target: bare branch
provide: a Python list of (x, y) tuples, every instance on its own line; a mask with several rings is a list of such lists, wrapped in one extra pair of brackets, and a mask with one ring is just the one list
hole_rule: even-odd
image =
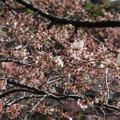
[(8, 4), (3, 0), (3, 2), (9, 9), (13, 14), (13, 15), (18, 16), (13, 10), (10, 6), (9, 4)]
[(29, 99), (36, 98), (40, 98), (44, 96), (38, 95), (31, 95), (29, 96), (24, 96), (20, 98), (17, 100), (13, 101), (7, 105), (9, 105), (19, 103), (20, 101)]
[(37, 106), (47, 97), (47, 94), (43, 96), (40, 101), (37, 102), (30, 111), (30, 112), (34, 111)]
[(94, 28), (101, 27), (99, 28), (106, 27), (120, 27), (120, 21), (113, 21), (115, 20), (111, 21), (110, 20), (108, 21), (95, 21), (89, 22), (91, 21), (85, 21), (71, 20), (66, 19), (57, 17), (46, 13), (37, 8), (23, 0), (15, 0), (18, 2), (31, 10), (38, 13), (39, 14), (44, 17), (50, 20), (52, 22), (50, 23), (59, 24), (63, 24), (63, 25), (67, 24), (71, 24), (76, 27), (83, 27)]
[(11, 62), (21, 65), (26, 65), (23, 63), (19, 60), (14, 59), (10, 58), (0, 58), (0, 62)]
[(25, 89), (15, 89), (8, 91), (3, 93), (3, 94), (0, 95), (0, 98), (4, 97), (12, 93), (21, 92), (28, 92), (36, 94), (34, 91), (32, 91)]
[(1, 80), (7, 80), (7, 84), (11, 84), (18, 87), (23, 88), (24, 88), (34, 91), (34, 93), (41, 94), (41, 95), (45, 95), (47, 93), (43, 91), (29, 86), (22, 84), (18, 82), (17, 82), (11, 78), (9, 77), (7, 78), (1, 78)]

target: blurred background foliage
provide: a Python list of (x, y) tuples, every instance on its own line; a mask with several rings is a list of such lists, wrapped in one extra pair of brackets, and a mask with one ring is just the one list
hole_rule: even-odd
[(103, 14), (105, 10), (108, 11), (114, 11), (116, 13), (120, 13), (120, 0), (90, 0), (90, 2), (86, 2), (83, 6), (83, 7), (87, 13), (88, 11), (92, 16), (97, 17)]

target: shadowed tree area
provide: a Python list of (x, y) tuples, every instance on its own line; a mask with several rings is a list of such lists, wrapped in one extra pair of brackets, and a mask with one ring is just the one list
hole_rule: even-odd
[(120, 33), (120, 1), (118, 0), (113, 1), (105, 0), (39, 0), (1, 0), (0, 3), (0, 119), (3, 120), (101, 120), (119, 120), (120, 116)]

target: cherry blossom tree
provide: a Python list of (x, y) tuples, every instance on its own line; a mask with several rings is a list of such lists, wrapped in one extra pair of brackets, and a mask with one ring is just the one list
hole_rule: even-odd
[(91, 120), (96, 119), (119, 119), (120, 113), (120, 33), (120, 18), (119, 9), (120, 2), (118, 1), (111, 2), (107, 0), (100, 0), (98, 3), (87, 0), (34, 0), (1, 0), (0, 3), (0, 115), (1, 119), (26, 120), (44, 119), (49, 120), (63, 119), (70, 120), (83, 120), (87, 119)]

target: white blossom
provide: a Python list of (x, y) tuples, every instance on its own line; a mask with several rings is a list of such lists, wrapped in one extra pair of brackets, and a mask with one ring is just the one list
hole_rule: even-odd
[(105, 66), (102, 62), (99, 67), (102, 68), (106, 67)]
[(82, 40), (78, 41), (75, 41), (71, 46), (72, 48), (77, 49), (78, 48), (79, 50), (79, 48), (83, 50), (84, 46), (84, 41)]
[(59, 65), (57, 66), (63, 67), (64, 66), (64, 62), (62, 60), (60, 56), (56, 56), (58, 57), (55, 57), (55, 62)]

